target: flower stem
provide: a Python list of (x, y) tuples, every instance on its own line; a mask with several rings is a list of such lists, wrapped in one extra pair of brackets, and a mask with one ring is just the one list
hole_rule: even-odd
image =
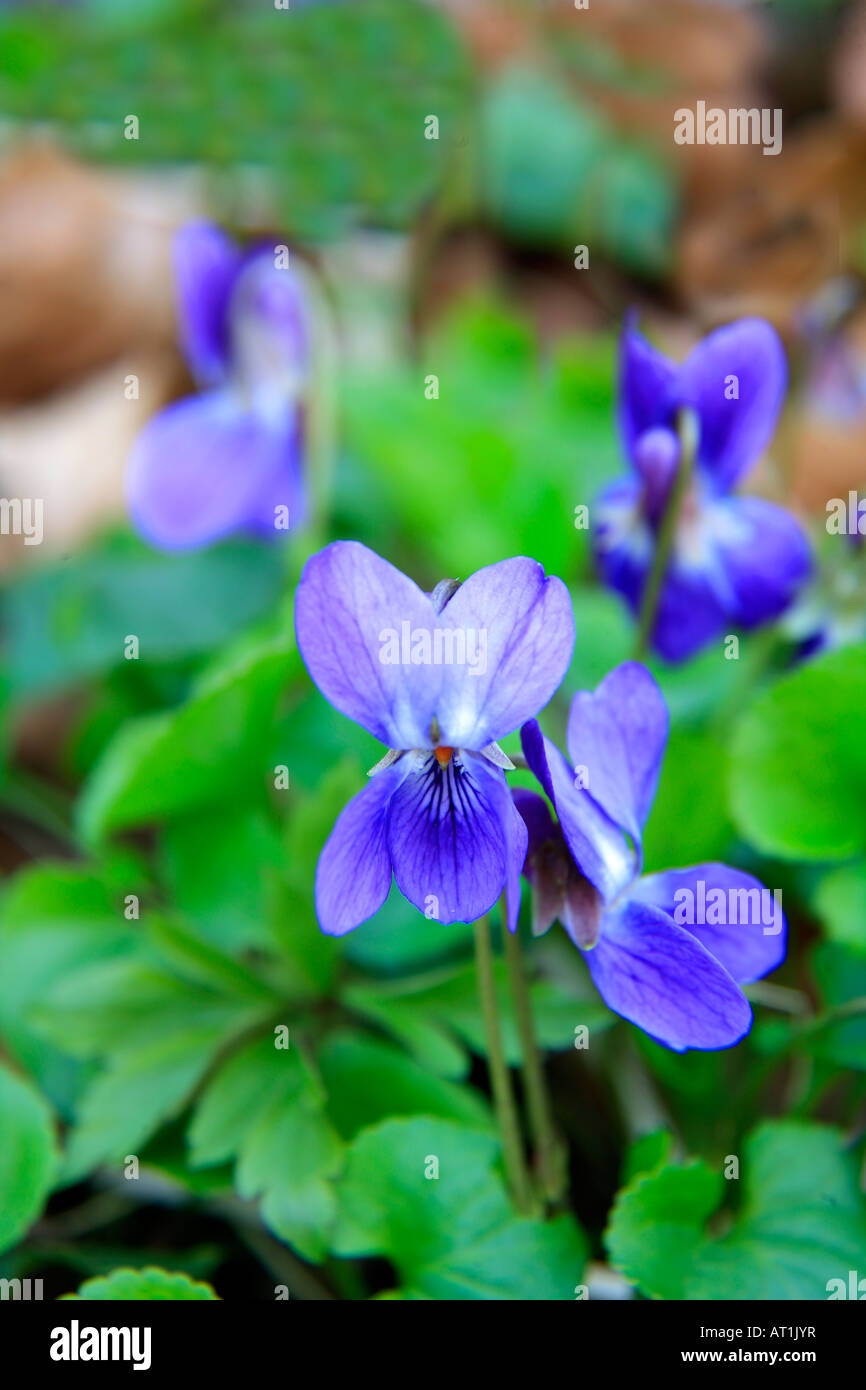
[(562, 1200), (566, 1183), (566, 1153), (564, 1144), (556, 1129), (540, 1051), (537, 1042), (532, 1015), (531, 1002), (523, 951), (518, 933), (507, 930), (503, 903), (503, 930), (504, 952), (510, 979), (512, 998), (523, 1055), (523, 1080), (531, 1134), (536, 1153), (536, 1165), (543, 1195), (548, 1202), (556, 1204)]
[(641, 601), (634, 657), (641, 660), (648, 652), (655, 624), (661, 587), (670, 561), (680, 509), (691, 475), (697, 439), (696, 421), (691, 411), (682, 410), (678, 418), (677, 427), (680, 444), (680, 457), (665, 508), (658, 529), (653, 560)]
[(503, 1149), (506, 1174), (514, 1203), (520, 1212), (529, 1212), (531, 1205), (531, 1190), (510, 1074), (504, 1051), (499, 1020), (489, 916), (485, 915), (474, 923), (476, 964), (479, 994), (486, 1039), (491, 1086)]

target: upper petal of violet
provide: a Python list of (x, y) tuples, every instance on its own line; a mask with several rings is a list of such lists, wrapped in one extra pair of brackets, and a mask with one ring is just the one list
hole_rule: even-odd
[(787, 366), (781, 340), (773, 327), (764, 320), (748, 317), (714, 331), (695, 347), (680, 370), (677, 392), (680, 404), (693, 407), (699, 417), (698, 466), (720, 492), (726, 492), (758, 459), (772, 437), (782, 405), (787, 379)]
[(228, 363), (229, 335), (227, 309), (231, 290), (242, 261), (242, 253), (222, 230), (208, 222), (194, 222), (180, 228), (174, 239), (173, 254), (181, 345), (194, 376), (205, 385), (214, 385), (226, 377)]
[(585, 787), (607, 815), (640, 845), (642, 830), (654, 798), (668, 735), (669, 718), (666, 704), (657, 683), (647, 668), (636, 662), (625, 662), (608, 674), (594, 692), (580, 691), (575, 694), (568, 719), (567, 746), (573, 767), (585, 769)]
[(619, 423), (625, 449), (630, 460), (635, 461), (637, 441), (646, 432), (672, 423), (678, 367), (659, 352), (629, 323), (622, 333), (619, 357)]
[(246, 259), (234, 283), (228, 308), (232, 347), (232, 369), (234, 378), (256, 407), (268, 412), (298, 398), (306, 378), (310, 348), (310, 325), (305, 289), (298, 275), (289, 267), (276, 264), (274, 247), (257, 250)]
[(441, 626), (464, 632), (468, 652), (473, 641), (476, 654), (483, 651), (483, 661), (446, 665), (437, 712), (445, 743), (476, 751), (508, 734), (545, 707), (561, 682), (570, 664), (576, 634), (569, 591), (559, 578), (545, 576), (542, 565), (525, 557), (515, 557), (491, 565), (472, 574), (456, 591), (439, 614)]
[(398, 749), (429, 748), (431, 723), (437, 710), (443, 666), (411, 663), (413, 644), (426, 633), (431, 643), (437, 620), (430, 600), (411, 579), (365, 546), (355, 541), (336, 541), (307, 560), (296, 594), (295, 623), (299, 649), (312, 679), (330, 703), (390, 747)]

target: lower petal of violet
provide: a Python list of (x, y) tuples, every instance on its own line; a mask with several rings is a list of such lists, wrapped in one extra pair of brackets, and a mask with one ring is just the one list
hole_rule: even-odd
[(721, 602), (710, 573), (698, 568), (687, 568), (679, 563), (669, 568), (661, 586), (657, 615), (652, 636), (652, 644), (655, 651), (667, 661), (678, 662), (686, 660), (708, 644), (724, 631), (727, 618), (725, 605)]
[(396, 791), (388, 807), (388, 842), (396, 884), (407, 899), (428, 917), (444, 924), (475, 921), (492, 907), (515, 872), (518, 857), (522, 865), (526, 849), (525, 832), (520, 845), (515, 842), (517, 816), (513, 816), (511, 799), (502, 770), (492, 766), (483, 757), (465, 753), (454, 756), (443, 769), (432, 755), (409, 753), (413, 768)]
[(598, 944), (585, 955), (592, 978), (607, 1006), (674, 1051), (724, 1049), (738, 1042), (751, 1028), (751, 1008), (740, 988), (723, 967), (698, 940), (659, 909), (634, 900), (604, 918)]
[[(271, 413), (267, 420), (262, 420), (262, 429), (275, 436), (281, 455), (281, 465), (274, 473), (271, 483), (262, 487), (250, 516), (249, 528), (266, 539), (278, 538), (288, 530), (294, 531), (306, 522), (308, 515), (307, 487), (304, 475), (303, 428), (301, 414), (294, 405), (284, 405), (278, 414)], [(275, 524), (279, 515), (280, 525)]]
[(127, 480), (128, 505), (134, 526), (149, 542), (164, 549), (185, 549), (209, 544), (231, 533), (259, 526), (265, 507), (291, 487), (291, 434), (287, 427), (263, 420), (257, 414), (240, 409), (233, 395), (220, 391), (179, 400), (151, 419), (136, 440), (131, 456)]
[(730, 591), (728, 606), (731, 621), (747, 627), (772, 620), (786, 609), (810, 574), (812, 565), (809, 543), (797, 520), (782, 508), (757, 497), (736, 497), (714, 506), (716, 550)]
[(227, 311), (231, 290), (242, 263), (242, 254), (220, 227), (204, 222), (192, 222), (180, 228), (174, 239), (173, 256), (181, 340), (191, 370), (202, 385), (214, 386), (226, 376), (228, 364), (228, 332)]
[(683, 869), (645, 876), (633, 887), (632, 899), (658, 907), (699, 940), (736, 980), (743, 983), (760, 979), (778, 966), (785, 956), (787, 930), (784, 915), (773, 894), (751, 875), (719, 863), (707, 863)]
[(393, 766), (376, 773), (367, 784), (347, 805), (340, 814), (319, 858), (316, 873), (315, 893), (317, 917), (322, 931), (330, 935), (342, 935), (352, 930), (370, 917), (382, 906), (390, 890), (392, 875), (386, 832), (388, 804), (407, 772), (402, 759)]

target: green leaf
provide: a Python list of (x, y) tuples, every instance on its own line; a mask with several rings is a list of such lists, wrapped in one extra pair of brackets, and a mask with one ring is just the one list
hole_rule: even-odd
[(185, 1029), (192, 1020), (218, 1032), (248, 1020), (271, 996), (251, 995), (247, 988), (237, 989), (233, 976), (228, 991), (221, 977), (218, 990), (183, 979), (143, 955), (98, 961), (58, 979), (32, 1013), (44, 1035), (74, 1054), (85, 1057), (116, 1056)]
[(332, 1181), (342, 1164), (342, 1145), (320, 1107), (303, 1098), (296, 1105), (287, 1108), (278, 1097), (273, 1097), (244, 1143), (238, 1159), (236, 1182), (240, 1196), (251, 1199), (261, 1195), (261, 1216), (276, 1234), (293, 1245), (307, 1260), (321, 1260), (327, 1248), (327, 1235), (337, 1213)]
[(560, 1217), (546, 1224), (514, 1215), (496, 1164), (500, 1147), (495, 1137), (442, 1120), (421, 1117), (391, 1120), (360, 1133), (350, 1148), (345, 1176), (339, 1186), (339, 1220), (333, 1246), (337, 1254), (357, 1257), (381, 1255), (391, 1260), (401, 1276), (403, 1297), (445, 1300), (569, 1300), (580, 1282), (587, 1251), (584, 1237), (570, 1217)]
[(0, 1217), (0, 1252), (16, 1243), (40, 1213), (51, 1187), (56, 1165), (55, 1137), (49, 1111), (41, 1097), (22, 1078), (0, 1066)]
[(828, 1281), (862, 1266), (866, 1256), (866, 1221), (853, 1158), (844, 1152), (842, 1134), (828, 1127), (798, 1121), (776, 1121), (763, 1124), (747, 1138), (740, 1165), (744, 1190), (741, 1210), (725, 1235), (709, 1236), (705, 1225), (719, 1205), (725, 1185), (721, 1169), (713, 1170), (702, 1159), (641, 1174), (618, 1194), (605, 1236), (612, 1264), (651, 1297), (690, 1300), (826, 1299)]
[(762, 852), (786, 858), (838, 860), (850, 857), (866, 848), (866, 731), (862, 712), (866, 702), (866, 644), (835, 651), (804, 665), (762, 694), (738, 722), (733, 745), (729, 781), (729, 795), (734, 818), (742, 834)]
[(277, 1235), (294, 1245), (305, 1258), (318, 1261), (324, 1255), (337, 1208), (331, 1181), (342, 1165), (343, 1144), (325, 1115), (322, 1089), (297, 1048), (276, 1049), (273, 1037), (265, 1037), (243, 1047), (225, 1062), (208, 1086), (197, 1105), (188, 1133), (191, 1166), (201, 1167), (236, 1159), (236, 1187), (243, 1198), (261, 1198), (262, 1217)]
[(38, 1009), (38, 1025), (48, 1037), (74, 1055), (97, 1060), (102, 1067), (90, 1081), (77, 1105), (76, 1121), (70, 1132), (64, 1175), (67, 1181), (75, 1180), (101, 1162), (120, 1163), (130, 1154), (138, 1154), (160, 1125), (180, 1113), (221, 1047), (261, 1020), (267, 1011), (263, 1001), (234, 993), (226, 994), (180, 978), (145, 959), (126, 958), (95, 963), (57, 981)]
[(332, 987), (341, 950), (340, 943), (320, 930), (315, 910), (314, 887), (318, 858), (340, 812), (363, 783), (363, 771), (353, 758), (343, 758), (319, 776), (317, 790), (294, 799), (280, 850), (284, 871), (276, 892), (270, 917), (272, 940), (280, 954), (280, 972), (288, 994), (321, 995)]
[(0, 1030), (7, 1044), (36, 1076), (53, 1100), (68, 1093), (69, 1070), (54, 1048), (46, 1048), (44, 1033), (33, 1028), (33, 1010), (57, 983), (84, 966), (126, 955), (136, 948), (136, 936), (131, 924), (123, 918), (123, 895), (139, 886), (133, 865), (123, 855), (109, 866), (93, 866), (47, 861), (24, 870), (11, 881), (0, 908)]
[(87, 842), (97, 841), (110, 832), (181, 814), (223, 799), (235, 801), (241, 793), (262, 784), (266, 768), (265, 753), (280, 694), (298, 665), (287, 639), (253, 647), (202, 680), (189, 700), (179, 709), (129, 722), (109, 745), (86, 786), (79, 808), (80, 829)]
[(328, 1111), (343, 1138), (351, 1138), (362, 1128), (393, 1115), (423, 1114), (462, 1121), (477, 1128), (488, 1128), (492, 1122), (488, 1109), (480, 1096), (470, 1088), (460, 1087), (425, 1070), (419, 1063), (389, 1044), (377, 1041), (355, 1032), (343, 1031), (328, 1036), (317, 1052), (317, 1061), (328, 1096)]
[(432, 1017), (428, 1017), (413, 1001), (382, 997), (375, 986), (349, 985), (344, 990), (344, 1000), (352, 1009), (401, 1043), (420, 1065), (436, 1075), (452, 1080), (461, 1079), (469, 1071), (470, 1059), (466, 1050), (448, 1028)]
[(193, 1280), (187, 1274), (173, 1273), (151, 1265), (142, 1269), (122, 1268), (114, 1270), (106, 1276), (89, 1279), (80, 1286), (76, 1293), (61, 1296), (66, 1300), (125, 1301), (156, 1301), (160, 1300), (211, 1301), (219, 1298), (210, 1284)]
[(267, 923), (276, 890), (274, 879), (284, 866), (285, 857), (276, 828), (261, 808), (230, 804), (173, 820), (164, 829), (161, 840), (161, 855), (164, 875), (172, 901), (182, 913), (195, 919), (198, 929), (217, 945), (230, 949), (263, 945), (268, 940)]
[[(605, 1236), (612, 1264), (629, 1278), (637, 1281), (644, 1292), (659, 1298), (683, 1298), (705, 1240), (703, 1227), (721, 1200), (723, 1178), (698, 1159), (685, 1166), (671, 1166), (641, 1174), (618, 1195)], [(716, 1297), (735, 1296), (727, 1292)]]
[(639, 1175), (655, 1171), (671, 1158), (674, 1142), (673, 1137), (669, 1131), (661, 1129), (642, 1135), (632, 1143), (627, 1151), (623, 1168), (622, 1181), (627, 1184)]
[(834, 942), (862, 954), (866, 953), (866, 859), (838, 868), (823, 877), (814, 894), (814, 906), (824, 924), (828, 937)]
[(237, 998), (265, 1003), (274, 1001), (277, 997), (274, 992), (256, 972), (224, 950), (204, 939), (199, 930), (157, 914), (148, 914), (146, 922), (147, 935), (163, 956), (180, 974), (197, 983), (212, 987)]
[(210, 1021), (191, 1021), (187, 1027), (139, 1046), (134, 1051), (123, 1050), (109, 1060), (107, 1068), (89, 1085), (80, 1104), (77, 1122), (70, 1134), (64, 1170), (65, 1181), (76, 1181), (101, 1162), (121, 1164), (128, 1154), (140, 1156), (142, 1148), (159, 1126), (182, 1111), (197, 1083), (202, 1079), (226, 1034), (223, 1025)]
[(286, 1104), (293, 1103), (310, 1082), (297, 1055), (292, 1049), (276, 1050), (272, 1038), (263, 1037), (245, 1045), (223, 1063), (198, 1100), (187, 1133), (191, 1166), (196, 1168), (226, 1163), (236, 1157), (247, 1132), (252, 1130), (271, 1099), (269, 1087), (277, 1085)]

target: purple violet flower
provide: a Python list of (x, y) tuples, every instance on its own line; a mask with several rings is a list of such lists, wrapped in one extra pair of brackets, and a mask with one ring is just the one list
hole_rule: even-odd
[(595, 552), (601, 576), (638, 613), (655, 552), (661, 522), (679, 466), (680, 450), (676, 419), (683, 410), (696, 416), (698, 434), (694, 465), (679, 512), (670, 561), (662, 583), (652, 638), (655, 650), (668, 661), (682, 661), (732, 626), (751, 627), (774, 619), (787, 607), (812, 567), (807, 539), (796, 520), (786, 510), (755, 496), (731, 496), (731, 490), (756, 463), (773, 434), (785, 392), (786, 368), (783, 348), (774, 328), (760, 319), (744, 319), (710, 333), (679, 366), (661, 355), (631, 325), (626, 327), (621, 341), (619, 426), (633, 473), (611, 484), (596, 502)]
[(181, 345), (201, 393), (172, 403), (149, 421), (133, 446), (127, 480), (128, 506), (135, 528), (151, 543), (166, 550), (204, 546), (238, 530), (270, 536), (303, 520), (301, 396), (309, 357), (309, 327), (301, 282), (290, 268), (277, 265), (277, 252), (273, 246), (241, 251), (218, 227), (196, 222), (181, 229), (175, 238), (174, 257)]
[[(727, 1048), (741, 1039), (751, 1027), (751, 1009), (739, 985), (763, 977), (785, 957), (786, 924), (780, 906), (752, 875), (715, 862), (641, 877), (643, 828), (654, 797), (668, 733), (668, 714), (661, 691), (646, 667), (629, 661), (611, 672), (594, 692), (577, 692), (571, 707), (566, 743), (574, 770), (533, 719), (520, 731), (526, 760), (556, 810), (557, 823), (540, 795), (516, 789), (513, 796), (530, 833), (525, 872), (533, 887), (533, 931), (542, 934), (557, 917), (586, 959), (593, 980), (607, 1006), (673, 1050)], [(509, 919), (516, 918), (514, 903), (509, 903)]]
[(343, 809), (319, 858), (316, 877), (316, 907), (320, 926), (325, 933), (342, 936), (375, 913), (388, 897), (393, 875), (402, 894), (429, 918), (445, 923), (475, 920), (491, 908), (509, 880), (514, 890), (526, 855), (527, 830), (511, 799), (503, 771), (513, 765), (496, 743), (547, 704), (570, 664), (575, 636), (570, 596), (564, 584), (531, 559), (518, 557), (487, 566), (458, 585), (445, 580), (428, 596), (413, 581), (361, 543), (339, 540), (308, 560), (296, 593), (295, 623), (299, 648), (312, 679), (334, 707), (372, 733), (390, 750), (370, 773), (370, 783)]

